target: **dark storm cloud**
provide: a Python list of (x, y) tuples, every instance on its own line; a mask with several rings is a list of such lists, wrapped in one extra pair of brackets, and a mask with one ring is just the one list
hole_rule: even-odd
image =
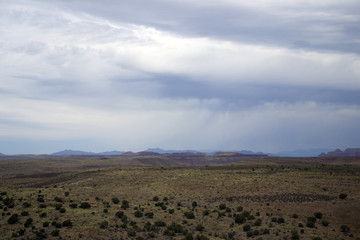
[(251, 107), (268, 102), (286, 102), (291, 103), (312, 101), (324, 104), (329, 103), (344, 105), (359, 105), (360, 101), (360, 90), (349, 90), (325, 88), (305, 87), (296, 87), (284, 85), (248, 84), (241, 84), (231, 83), (227, 84), (196, 82), (182, 77), (170, 76), (157, 76), (156, 80), (159, 84), (160, 87), (158, 91), (160, 97), (185, 98), (192, 98), (209, 99), (214, 98), (223, 100), (225, 105), (221, 107), (226, 108), (226, 106), (236, 109), (250, 108)]

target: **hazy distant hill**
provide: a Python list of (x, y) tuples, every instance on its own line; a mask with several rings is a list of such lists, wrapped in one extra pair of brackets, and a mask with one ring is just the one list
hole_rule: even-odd
[(93, 152), (88, 152), (76, 150), (65, 150), (50, 154), (54, 156), (69, 155), (120, 155), (124, 152), (118, 151), (109, 151), (97, 153)]
[(96, 155), (96, 153), (90, 152), (81, 151), (75, 150), (64, 150), (62, 151), (56, 152), (49, 155), (61, 156), (59, 155)]
[(285, 151), (272, 154), (270, 154), (274, 156), (287, 157), (313, 157), (317, 156), (322, 153), (325, 152), (331, 151), (333, 149), (323, 148), (317, 148), (315, 149), (303, 149), (291, 151)]
[(144, 151), (149, 152), (154, 152), (160, 154), (164, 154), (181, 153), (189, 152), (193, 153), (197, 153), (199, 151), (193, 150), (164, 150), (160, 148), (148, 148), (148, 149)]
[[(268, 154), (261, 152), (255, 152), (247, 150), (242, 150), (240, 151), (227, 151), (225, 152), (232, 153), (237, 153), (247, 155), (268, 155)], [(217, 153), (222, 153), (223, 151), (218, 150), (220, 151), (215, 151), (207, 152), (208, 155), (219, 154)]]

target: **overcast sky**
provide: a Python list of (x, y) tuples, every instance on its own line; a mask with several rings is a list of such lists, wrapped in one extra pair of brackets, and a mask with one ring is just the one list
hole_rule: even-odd
[(0, 152), (8, 154), (27, 153), (49, 153), (69, 148), (90, 151), (125, 150), (139, 151), (151, 147), (160, 147), (165, 149), (226, 150), (247, 150), (271, 152), (299, 149), (360, 147), (360, 1), (356, 0), (255, 0), (251, 1), (233, 0), (102, 0), (52, 0), (0, 0)]

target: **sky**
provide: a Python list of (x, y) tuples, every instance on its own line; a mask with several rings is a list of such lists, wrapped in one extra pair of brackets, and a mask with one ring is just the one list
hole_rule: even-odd
[(0, 153), (10, 154), (31, 153), (50, 153), (66, 149), (93, 151), (123, 150), (140, 151), (148, 148), (210, 150), (251, 150), (271, 153), (299, 149), (360, 147), (360, 2), (356, 0), (291, 0), (191, 0), (122, 0), (72, 0), (0, 0)]

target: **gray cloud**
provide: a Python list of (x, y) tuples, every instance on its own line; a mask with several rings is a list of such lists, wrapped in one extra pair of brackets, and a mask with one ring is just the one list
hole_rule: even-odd
[[(32, 141), (39, 143), (38, 151), (48, 152), (56, 146), (97, 151), (113, 149), (128, 150), (141, 150), (150, 146), (181, 149), (248, 149), (271, 152), (300, 148), (328, 147), (333, 148), (359, 144), (360, 96), (359, 18), (357, 1), (308, 3), (277, 0), (270, 5), (261, 1), (241, 2), (229, 0), (219, 2), (211, 0), (203, 1), (89, 1), (74, 1), (1, 1), (0, 6), (0, 68), (0, 132), (1, 152), (10, 153), (29, 151), (26, 144)], [(17, 151), (13, 144), (21, 145)]]
[(145, 2), (137, 0), (131, 2), (107, 0), (100, 3), (89, 1), (78, 1), (74, 4), (68, 2), (64, 4), (69, 9), (77, 8), (79, 10), (116, 21), (147, 25), (168, 31), (195, 36), (206, 37), (259, 44), (272, 45), (319, 50), (343, 51), (360, 53), (360, 47), (357, 40), (360, 36), (359, 21), (360, 4), (356, 1), (337, 2), (331, 1), (326, 4), (320, 2), (311, 4), (300, 1), (284, 2), (278, 1), (267, 5), (261, 1), (245, 4), (234, 1), (203, 1), (199, 2), (187, 1), (170, 1), (154, 0)]

